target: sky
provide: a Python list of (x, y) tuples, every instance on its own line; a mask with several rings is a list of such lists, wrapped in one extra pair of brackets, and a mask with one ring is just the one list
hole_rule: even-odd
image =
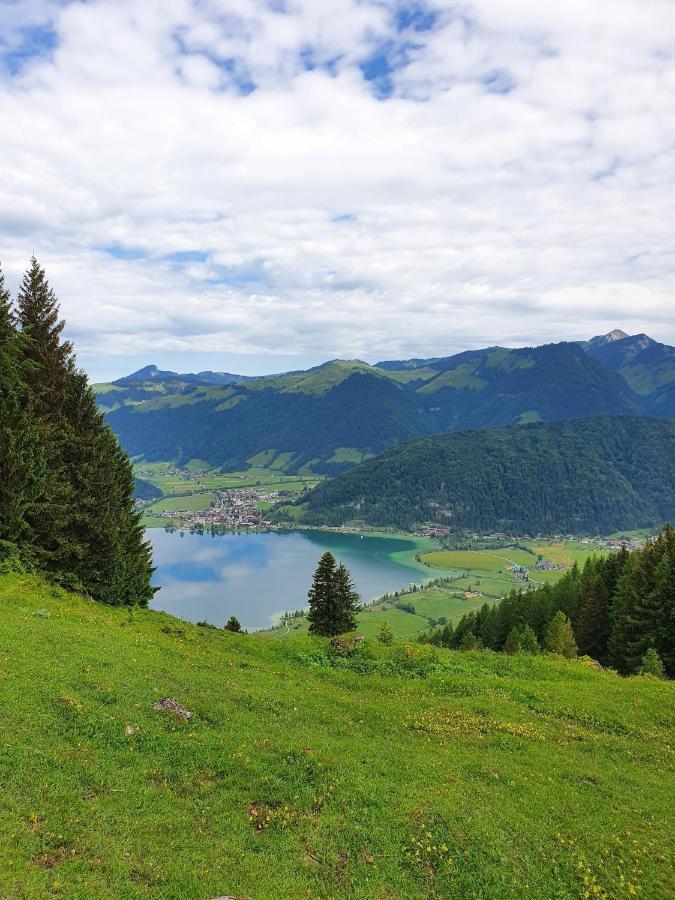
[(519, 346), (592, 337), (617, 327), (675, 344), (675, 5), (672, 0), (428, 0), (0, 0), (0, 259), (10, 286), (15, 289), (33, 251), (48, 272), (81, 362), (94, 380), (109, 380), (148, 363), (181, 371), (212, 369), (252, 374), (306, 367), (336, 357), (374, 360), (442, 355), (487, 345)]

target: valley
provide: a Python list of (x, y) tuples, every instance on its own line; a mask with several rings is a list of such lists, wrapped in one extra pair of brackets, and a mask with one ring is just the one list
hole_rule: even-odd
[[(635, 390), (582, 347), (490, 352), (417, 379), (413, 363), (371, 373), (365, 364), (332, 363), (306, 373), (241, 382), (222, 372), (180, 377), (179, 392), (167, 395), (173, 372), (145, 371), (149, 382), (118, 382), (107, 421), (141, 423), (135, 436), (119, 432), (134, 461), (116, 439), (75, 361), (43, 272), (33, 258), (19, 296), (22, 331), (0, 288), (0, 327), (4, 320), (0, 400), (0, 704), (7, 714), (0, 719), (0, 895), (11, 897), (364, 897), (668, 897), (670, 884), (672, 701), (675, 532), (661, 521), (673, 511), (674, 423), (633, 412)], [(567, 360), (581, 372), (568, 413), (600, 409), (606, 414), (564, 419), (559, 388)], [(426, 407), (423, 393), (438, 376), (442, 385)], [(453, 395), (486, 390), (479, 402)], [(466, 401), (461, 418), (441, 420)], [(464, 427), (479, 411), (483, 428)], [(552, 421), (535, 421), (546, 403)]]
[[(555, 540), (490, 534), (467, 536), (465, 549), (451, 549), (454, 538), (443, 529), (423, 525), (408, 533), (366, 525), (310, 526), (293, 517), (305, 507), (301, 500), (323, 480), (319, 477), (281, 475), (274, 470), (257, 468), (243, 472), (223, 473), (203, 469), (198, 459), (182, 469), (171, 463), (135, 463), (136, 476), (164, 492), (163, 498), (140, 502), (144, 524), (150, 531), (158, 571), (155, 580), (162, 587), (152, 606), (194, 621), (203, 619), (220, 626), (233, 614), (248, 628), (279, 638), (308, 632), (306, 616), (299, 614), (306, 604), (306, 589), (315, 559), (324, 547), (338, 553), (355, 571), (364, 607), (357, 617), (359, 632), (373, 638), (385, 620), (398, 640), (413, 639), (438, 624), (458, 621), (465, 613), (502, 598), (513, 590), (526, 590), (555, 582), (576, 563), (580, 568), (592, 556), (641, 546), (652, 530), (593, 537), (558, 536)], [(197, 561), (207, 546), (210, 563), (205, 567)], [(249, 535), (243, 543), (233, 538)]]

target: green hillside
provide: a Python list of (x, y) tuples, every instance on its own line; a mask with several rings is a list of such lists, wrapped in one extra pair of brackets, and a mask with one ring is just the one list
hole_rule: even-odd
[[(25, 576), (0, 577), (0, 781), (0, 897), (50, 897), (275, 898), (645, 897), (672, 897), (673, 810), (672, 751), (673, 684), (643, 677), (627, 678), (550, 658), (444, 651), (426, 646), (366, 642), (346, 657), (318, 638), (272, 640), (197, 627), (155, 612), (100, 606)], [(152, 705), (168, 695), (194, 713), (186, 723)]]
[(145, 370), (111, 384), (96, 386), (97, 401), (128, 452), (149, 460), (175, 460), (183, 464), (196, 457), (211, 465), (239, 471), (260, 454), (282, 471), (295, 472), (309, 467), (317, 473), (339, 474), (363, 458), (410, 439), (440, 432), (542, 421), (558, 421), (597, 415), (647, 414), (665, 417), (675, 415), (668, 399), (675, 383), (675, 351), (653, 341), (651, 350), (641, 352), (629, 366), (602, 355), (607, 348), (592, 341), (584, 347), (572, 342), (512, 350), (495, 347), (438, 359), (385, 362), (375, 367), (358, 360), (333, 360), (312, 369), (222, 385), (196, 382), (195, 377)]
[(658, 526), (675, 516), (675, 423), (653, 419), (629, 417), (600, 417), (567, 422), (533, 424), (428, 437), (392, 449), (329, 482), (323, 483), (305, 498), (304, 521), (337, 525), (353, 519), (371, 524), (409, 528), (422, 522), (438, 522), (457, 528), (504, 531), (513, 535), (564, 532), (597, 534), (647, 526)]

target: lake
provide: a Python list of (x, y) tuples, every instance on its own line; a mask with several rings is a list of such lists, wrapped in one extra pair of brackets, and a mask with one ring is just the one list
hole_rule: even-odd
[(309, 531), (283, 531), (260, 533), (230, 533), (217, 535), (149, 529), (147, 535), (152, 544), (156, 570), (153, 583), (161, 587), (151, 603), (151, 607), (194, 622), (205, 620), (220, 627), (234, 614), (246, 629), (252, 630), (275, 625), (281, 613), (307, 607), (307, 594), (315, 567), (322, 553), (329, 550), (350, 569), (356, 588), (365, 602), (434, 575), (415, 561), (415, 553), (429, 544), (415, 539)]

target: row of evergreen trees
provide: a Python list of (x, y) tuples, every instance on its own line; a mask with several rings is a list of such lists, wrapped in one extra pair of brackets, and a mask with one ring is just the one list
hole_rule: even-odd
[(521, 648), (533, 650), (539, 646), (569, 656), (582, 653), (626, 675), (639, 671), (647, 654), (652, 658), (657, 653), (669, 678), (675, 677), (675, 531), (667, 524), (656, 540), (631, 553), (626, 551), (590, 558), (581, 569), (575, 564), (555, 585), (525, 592), (513, 592), (496, 604), (488, 604), (463, 616), (455, 628), (448, 625), (431, 633), (426, 639), (443, 646), (464, 648), (482, 646), (493, 650), (511, 652)]
[(83, 591), (94, 598), (115, 605), (147, 604), (153, 593), (151, 552), (133, 504), (134, 479), (130, 461), (99, 413), (85, 373), (77, 369), (72, 344), (63, 338), (64, 321), (60, 319), (58, 302), (38, 262), (33, 258), (13, 303), (0, 270), (0, 561), (14, 555), (65, 586)]

